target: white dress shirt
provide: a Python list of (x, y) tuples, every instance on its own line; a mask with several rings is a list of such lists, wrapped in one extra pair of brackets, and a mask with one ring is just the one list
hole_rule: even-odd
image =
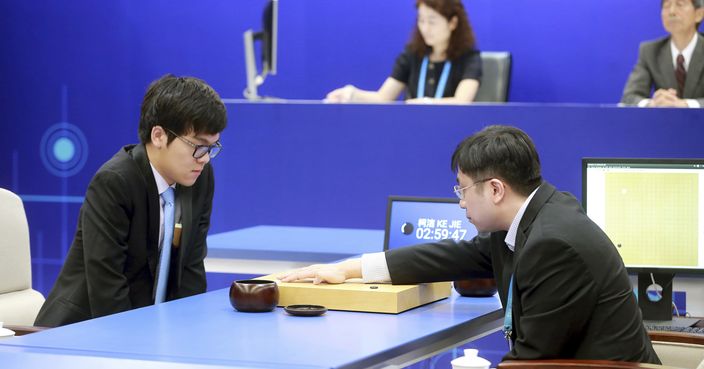
[(159, 209), (160, 218), (159, 237), (159, 241), (158, 245), (160, 245), (163, 239), (164, 231), (164, 213), (163, 211), (164, 201), (160, 194), (166, 191), (168, 187), (171, 187), (175, 190), (175, 182), (173, 185), (169, 186), (166, 181), (155, 168), (150, 161), (150, 166), (153, 172), (157, 187), (159, 195), (159, 199), (160, 205)]

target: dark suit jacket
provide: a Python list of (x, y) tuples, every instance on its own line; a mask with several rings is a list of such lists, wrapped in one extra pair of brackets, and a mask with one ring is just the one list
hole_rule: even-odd
[[(38, 315), (34, 325), (53, 327), (107, 315), (149, 305), (154, 303), (155, 274), (159, 255), (158, 249), (160, 205), (157, 187), (144, 145), (127, 145), (100, 168), (90, 183), (81, 209), (74, 239), (58, 279)], [(166, 299), (170, 300), (204, 292), (207, 288), (203, 261), (207, 251), (206, 238), (209, 226), (214, 188), (213, 170), (207, 164), (193, 187), (176, 186), (176, 201), (180, 203), (182, 230), (180, 246), (172, 250), (170, 272)]]
[[(626, 83), (621, 101), (624, 105), (636, 105), (643, 99), (650, 98), (655, 90), (662, 89), (677, 88), (673, 62), (670, 45), (670, 36), (653, 41), (640, 44), (638, 60)], [(682, 98), (689, 99), (696, 99), (703, 108), (704, 106), (704, 37), (697, 35), (698, 39), (689, 64)]]
[(572, 358), (583, 359), (603, 359), (642, 362), (659, 363), (646, 332), (631, 284), (620, 255), (605, 233), (587, 217), (578, 203), (571, 195), (556, 191), (554, 187), (544, 181), (531, 200), (520, 222), (514, 253), (509, 250), (504, 241), (507, 231), (496, 232), (457, 243), (449, 241), (396, 249), (387, 252), (386, 257), (393, 284), (402, 284), (461, 279), (491, 273), (495, 276), (501, 300), (505, 307), (510, 278), (514, 273), (513, 306), (513, 331), (514, 347), (504, 359)]

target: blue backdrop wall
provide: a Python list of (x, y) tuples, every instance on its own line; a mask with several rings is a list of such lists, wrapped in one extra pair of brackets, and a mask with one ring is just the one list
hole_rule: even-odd
[[(259, 29), (264, 0), (154, 1), (119, 0), (103, 2), (82, 0), (0, 1), (0, 35), (0, 112), (2, 131), (0, 138), (0, 185), (23, 196), (30, 223), (36, 289), (46, 293), (57, 274), (73, 234), (82, 197), (93, 172), (125, 143), (135, 142), (139, 108), (147, 84), (165, 73), (197, 76), (206, 80), (225, 98), (240, 98), (245, 84), (241, 33), (248, 28)], [(580, 2), (559, 0), (469, 0), (465, 1), (481, 50), (507, 50), (514, 54), (511, 102), (614, 103), (619, 99), (624, 82), (636, 59), (638, 42), (662, 35), (658, 0), (597, 0)], [(351, 82), (364, 88), (377, 88), (390, 72), (396, 55), (402, 50), (416, 19), (412, 0), (280, 0), (279, 75), (269, 78), (260, 93), (290, 99), (320, 99), (331, 89)], [(230, 124), (239, 125), (237, 108), (230, 110)], [(221, 231), (232, 225), (222, 220), (214, 225)], [(306, 223), (299, 218), (294, 223)]]
[[(23, 102), (40, 111), (57, 110), (61, 87), (68, 86), (71, 105), (95, 107), (88, 114), (90, 119), (107, 118), (107, 122), (121, 121), (125, 132), (131, 132), (137, 105), (148, 82), (167, 72), (199, 76), (209, 82), (226, 98), (240, 97), (245, 84), (241, 33), (248, 28), (259, 28), (264, 0), (213, 0), (207, 1), (175, 0), (149, 1), (119, 0), (106, 2), (45, 0), (32, 2), (4, 1), (0, 6), (3, 15), (1, 52), (3, 97), (7, 111), (24, 111), (16, 103)], [(659, 0), (581, 1), (545, 0), (465, 0), (481, 50), (508, 50), (515, 56), (510, 101), (608, 103), (618, 102), (626, 78), (636, 59), (638, 42), (663, 35), (659, 14)], [(347, 83), (354, 83), (366, 88), (377, 88), (390, 73), (395, 57), (401, 52), (415, 21), (413, 0), (280, 0), (280, 74), (268, 80), (261, 92), (283, 98), (318, 99), (331, 89)]]

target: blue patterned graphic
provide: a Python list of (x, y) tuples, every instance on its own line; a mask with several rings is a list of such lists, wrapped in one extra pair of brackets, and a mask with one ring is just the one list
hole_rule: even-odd
[(40, 157), (46, 169), (51, 173), (59, 177), (69, 177), (74, 175), (79, 172), (83, 168), (88, 157), (88, 147), (86, 138), (82, 131), (75, 125), (65, 122), (60, 122), (49, 127), (42, 137), (40, 145)]

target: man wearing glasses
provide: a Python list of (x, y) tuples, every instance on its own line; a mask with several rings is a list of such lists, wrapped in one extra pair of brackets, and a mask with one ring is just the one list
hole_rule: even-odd
[(539, 157), (531, 140), (524, 132), (514, 127), (490, 126), (461, 142), (452, 156), (451, 167), (457, 174), (458, 185), (453, 188), (468, 218), (481, 234), (468, 242), (449, 240), (395, 249), (383, 253), (365, 254), (361, 258), (330, 265), (315, 265), (278, 276), (286, 282), (313, 277), (314, 283), (340, 283), (349, 278), (363, 278), (365, 282), (389, 282), (400, 284), (459, 280), (476, 275), (493, 273), (505, 311), (504, 330), (510, 349), (504, 359), (542, 359), (567, 358), (660, 363), (646, 332), (630, 281), (620, 256), (606, 234), (588, 218), (574, 197), (558, 191), (541, 177)]
[(76, 234), (59, 277), (38, 315), (34, 325), (52, 327), (68, 324), (205, 292), (206, 282), (203, 260), (206, 254), (206, 238), (209, 226), (214, 188), (213, 170), (209, 162), (223, 150), (218, 138), (226, 126), (226, 109), (218, 94), (204, 82), (196, 78), (167, 75), (151, 84), (143, 99), (139, 127), (140, 144), (125, 146), (98, 170), (89, 185), (80, 213)]
[(620, 103), (642, 107), (685, 107), (700, 108), (704, 102), (704, 85), (702, 77), (704, 70), (704, 40), (697, 30), (704, 16), (704, 0), (661, 0), (661, 16), (663, 25), (669, 35), (662, 39), (641, 43), (637, 63), (629, 77)]

